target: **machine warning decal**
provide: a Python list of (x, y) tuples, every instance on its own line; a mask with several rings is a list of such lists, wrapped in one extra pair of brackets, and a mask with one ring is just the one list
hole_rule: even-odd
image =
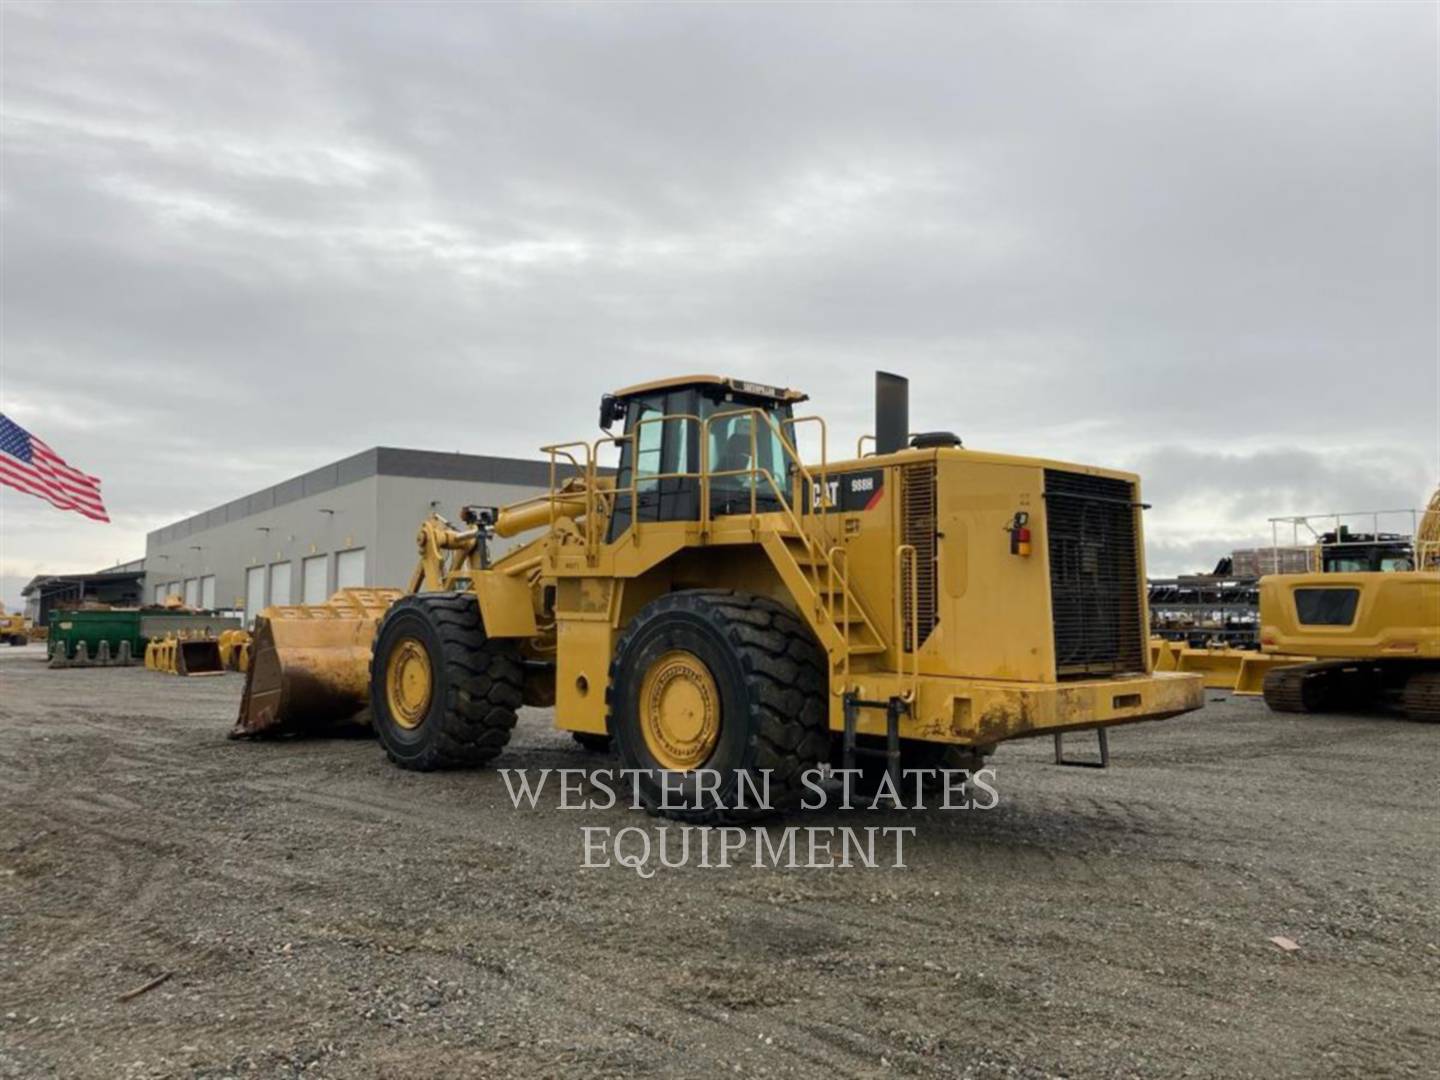
[[(854, 513), (869, 510), (878, 505), (883, 494), (884, 476), (883, 468), (842, 474), (828, 478), (829, 496), (826, 512)], [(812, 508), (820, 509), (819, 486), (818, 481), (812, 493)]]

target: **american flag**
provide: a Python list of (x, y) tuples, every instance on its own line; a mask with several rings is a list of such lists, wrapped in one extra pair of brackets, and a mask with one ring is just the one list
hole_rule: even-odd
[(0, 482), (23, 492), (41, 497), (62, 509), (76, 511), (97, 521), (110, 522), (100, 494), (100, 480), (72, 468), (45, 443), (0, 413)]

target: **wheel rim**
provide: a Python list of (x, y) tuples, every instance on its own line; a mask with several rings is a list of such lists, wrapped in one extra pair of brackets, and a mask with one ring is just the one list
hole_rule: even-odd
[(433, 677), (429, 655), (422, 643), (415, 639), (407, 637), (400, 640), (390, 653), (386, 668), (386, 697), (391, 716), (400, 727), (412, 730), (421, 724), (429, 710), (433, 691)]
[(639, 704), (641, 728), (647, 748), (657, 763), (665, 769), (686, 770), (696, 768), (710, 757), (718, 743), (720, 727), (720, 698), (715, 680), (706, 666), (698, 657), (688, 651), (673, 650), (659, 657), (649, 668), (642, 683)]

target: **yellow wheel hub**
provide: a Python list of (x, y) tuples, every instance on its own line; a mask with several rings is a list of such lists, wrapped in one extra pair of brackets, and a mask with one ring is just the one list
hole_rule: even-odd
[(720, 697), (715, 681), (703, 662), (689, 651), (673, 650), (658, 658), (644, 675), (639, 702), (640, 722), (647, 749), (661, 767), (672, 770), (690, 770), (702, 765), (712, 754), (718, 741), (720, 726)]
[(404, 729), (414, 729), (422, 723), (429, 709), (433, 691), (433, 677), (429, 655), (422, 643), (413, 638), (403, 638), (391, 651), (386, 664), (386, 693), (389, 710), (396, 723)]

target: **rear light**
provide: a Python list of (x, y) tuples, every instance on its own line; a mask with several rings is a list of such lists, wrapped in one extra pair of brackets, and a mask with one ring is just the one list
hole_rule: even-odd
[(1028, 527), (1028, 515), (1025, 511), (1016, 512), (1008, 529), (1010, 536), (1010, 554), (1026, 557), (1031, 555), (1031, 533)]

